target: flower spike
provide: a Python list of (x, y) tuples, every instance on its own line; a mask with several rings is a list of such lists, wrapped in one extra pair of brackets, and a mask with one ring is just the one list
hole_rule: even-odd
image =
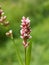
[(5, 26), (9, 25), (9, 24), (8, 20), (6, 23), (6, 18), (8, 17), (4, 16), (4, 12), (1, 8), (1, 5), (0, 7), (0, 24)]
[(30, 44), (27, 42), (27, 39), (31, 38), (30, 33), (31, 32), (30, 27), (30, 21), (29, 17), (25, 18), (23, 15), (21, 22), (22, 20), (21, 27), (21, 31), (20, 29), (21, 36), (19, 36), (23, 39), (23, 43), (24, 47), (26, 47)]

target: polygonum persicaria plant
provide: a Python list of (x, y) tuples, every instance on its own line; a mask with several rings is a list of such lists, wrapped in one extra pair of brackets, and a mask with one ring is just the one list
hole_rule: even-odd
[(29, 17), (25, 18), (23, 15), (21, 22), (22, 21), (20, 28), (21, 26), (20, 34), (21, 32), (21, 36), (19, 36), (23, 39), (23, 43), (24, 47), (26, 47), (30, 44), (27, 42), (27, 39), (31, 38), (30, 33), (31, 32), (30, 25), (30, 21)]
[(9, 24), (8, 20), (7, 22), (6, 19), (8, 17), (4, 16), (4, 12), (1, 8), (1, 5), (0, 8), (0, 24), (5, 26), (9, 25)]
[(27, 18), (23, 16), (21, 22), (22, 22), (20, 26), (21, 27), (20, 34), (21, 32), (21, 36), (19, 36), (23, 39), (23, 43), (25, 50), (25, 65), (27, 65), (27, 60), (26, 62), (27, 57), (26, 59), (27, 52), (27, 48), (29, 44), (27, 40), (30, 38), (31, 38), (30, 33), (31, 32), (30, 25), (30, 20), (28, 16)]

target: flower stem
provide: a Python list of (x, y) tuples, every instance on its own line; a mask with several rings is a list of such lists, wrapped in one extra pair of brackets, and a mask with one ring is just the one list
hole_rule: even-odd
[(25, 49), (25, 65), (26, 65), (26, 47)]
[(12, 38), (13, 43), (15, 48), (18, 60), (20, 64), (20, 65), (24, 65), (19, 52), (17, 46), (16, 48), (16, 44), (14, 38)]

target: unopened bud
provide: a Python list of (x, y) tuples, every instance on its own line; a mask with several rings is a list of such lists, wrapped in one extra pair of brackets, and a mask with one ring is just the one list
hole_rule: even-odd
[(6, 16), (4, 16), (3, 19), (3, 21), (6, 20)]
[(2, 12), (2, 15), (4, 15), (4, 12)]
[(6, 32), (6, 36), (7, 36), (11, 37), (12, 35), (12, 30), (8, 30), (10, 31)]
[(23, 44), (25, 48), (28, 47), (29, 43), (27, 42), (26, 44), (23, 40)]
[(9, 21), (3, 23), (5, 24), (3, 25), (8, 26), (9, 25)]

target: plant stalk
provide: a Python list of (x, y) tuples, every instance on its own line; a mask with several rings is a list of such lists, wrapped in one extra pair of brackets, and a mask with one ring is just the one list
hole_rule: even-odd
[(20, 65), (24, 65), (19, 52), (16, 46), (16, 44), (14, 38), (12, 36), (11, 40), (12, 39), (16, 52), (18, 60), (20, 64)]
[(26, 46), (25, 48), (25, 65), (26, 65)]

